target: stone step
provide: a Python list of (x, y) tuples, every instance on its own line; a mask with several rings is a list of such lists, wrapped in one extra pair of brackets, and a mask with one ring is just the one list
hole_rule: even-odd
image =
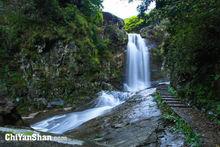
[(166, 101), (166, 103), (171, 104), (181, 104), (185, 105), (183, 102), (179, 101)]
[(173, 99), (178, 100), (174, 97), (171, 97), (163, 96), (162, 99)]
[(188, 108), (190, 107), (190, 106), (183, 104), (169, 104), (168, 102), (168, 106), (173, 107)]
[(214, 123), (207, 118), (207, 116), (200, 111), (186, 104), (174, 104), (170, 101), (173, 101), (174, 103), (179, 100), (180, 101), (182, 100), (180, 99), (177, 100), (177, 99), (171, 97), (169, 98), (166, 97), (172, 96), (169, 93), (163, 90), (157, 90), (157, 91), (163, 98), (163, 99), (166, 103), (172, 110), (189, 124), (193, 130), (197, 133), (201, 134), (202, 144), (201, 146), (216, 146), (216, 147), (220, 145), (220, 127), (219, 125)]
[(170, 97), (170, 95), (168, 94), (159, 93), (163, 96), (160, 97), (165, 98), (165, 97), (172, 98), (176, 98), (174, 97)]
[(160, 95), (165, 96), (169, 96), (167, 97), (171, 96), (169, 93), (165, 92), (160, 92)]
[(162, 98), (163, 100), (168, 101), (179, 101), (179, 100), (171, 98)]
[(162, 96), (162, 98), (177, 98), (175, 96), (171, 96), (167, 95), (168, 96)]

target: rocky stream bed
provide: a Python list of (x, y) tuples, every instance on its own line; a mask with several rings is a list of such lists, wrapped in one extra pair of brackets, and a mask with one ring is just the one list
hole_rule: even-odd
[[(7, 130), (4, 128), (0, 128), (1, 132), (0, 145), (9, 146), (37, 146), (41, 145), (46, 146), (123, 146), (127, 147), (130, 146), (146, 146), (155, 147), (159, 146), (163, 147), (168, 146), (178, 147), (185, 146), (184, 135), (180, 133), (176, 133), (170, 130), (170, 126), (166, 124), (163, 120), (161, 112), (152, 94), (155, 92), (155, 88), (143, 90), (134, 94), (128, 100), (105, 113), (105, 114), (86, 122), (82, 125), (61, 135), (69, 138), (70, 140), (61, 142), (56, 141), (38, 142), (8, 142), (4, 140), (4, 133), (9, 132), (19, 133), (19, 129)], [(31, 130), (29, 127), (26, 131)], [(51, 134), (50, 135), (56, 136), (58, 135)], [(40, 133), (43, 134), (49, 134), (47, 133)]]

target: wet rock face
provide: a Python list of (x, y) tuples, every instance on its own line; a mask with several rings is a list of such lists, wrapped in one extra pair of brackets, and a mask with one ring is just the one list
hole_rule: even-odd
[(24, 125), (20, 115), (17, 113), (16, 106), (3, 95), (0, 95), (0, 126), (9, 125)]
[(112, 14), (107, 12), (103, 12), (103, 20), (104, 18), (103, 27), (103, 31), (101, 34), (102, 38), (107, 40), (109, 41), (109, 45), (108, 48), (111, 55), (112, 53), (113, 57), (110, 63), (106, 63), (111, 66), (107, 66), (108, 69), (109, 67), (109, 71), (111, 74), (110, 78), (111, 84), (112, 85), (118, 89), (122, 89), (122, 85), (123, 79), (122, 74), (123, 76), (125, 61), (125, 52), (124, 54), (127, 44), (128, 40), (128, 36), (126, 32), (123, 27), (124, 27), (124, 21), (120, 18), (117, 17)]
[(161, 80), (165, 80), (168, 78), (166, 72), (163, 68), (164, 61), (163, 56), (163, 51), (161, 50), (161, 46), (163, 43), (163, 42), (168, 35), (165, 30), (166, 30), (165, 26), (162, 24), (163, 25), (149, 26), (143, 27), (139, 32), (143, 38), (146, 38), (148, 44), (150, 44), (150, 58), (151, 64), (150, 62), (151, 72), (151, 79), (154, 81)]
[(162, 42), (165, 36), (165, 34), (163, 30), (164, 29), (157, 28), (154, 26), (148, 26), (143, 28), (140, 30), (140, 32), (141, 36), (155, 43), (157, 44), (155, 45), (160, 45)]
[[(96, 93), (102, 89), (104, 90), (119, 89), (122, 84), (123, 78), (124, 52), (127, 42), (127, 35), (123, 28), (123, 20), (105, 12), (103, 26), (99, 26), (95, 32), (97, 35), (91, 35), (92, 29), (90, 33), (88, 31), (88, 36), (81, 33), (63, 37), (60, 33), (56, 33), (48, 28), (48, 32), (49, 36), (44, 36), (38, 35), (34, 37), (35, 41), (31, 42), (29, 47), (25, 47), (17, 52), (12, 62), (10, 62), (10, 72), (9, 74), (12, 80), (7, 80), (6, 84), (0, 84), (7, 89), (8, 93), (7, 96), (19, 103), (18, 110), (23, 114), (29, 113), (46, 109), (47, 107), (51, 107), (49, 103), (58, 97), (65, 104), (54, 104), (58, 107), (65, 107), (69, 104), (72, 105), (91, 100)], [(80, 0), (76, 2), (81, 4)], [(8, 84), (11, 86), (4, 86)]]
[[(66, 44), (61, 41), (57, 41), (52, 45), (50, 49), (46, 48), (46, 44), (42, 43), (36, 46), (36, 47), (38, 53), (34, 54), (36, 57), (36, 59), (30, 59), (25, 56), (21, 52), (21, 65), (20, 69), (22, 70), (24, 79), (27, 83), (27, 99), (32, 100), (32, 104), (36, 105), (40, 110), (40, 107), (45, 108), (48, 104), (48, 99), (52, 99), (61, 97), (62, 98), (66, 96), (64, 90), (68, 93), (73, 93), (74, 83), (80, 83), (74, 80), (76, 74), (78, 74), (79, 70), (78, 64), (75, 59), (77, 55), (76, 53), (79, 49), (73, 42)], [(78, 88), (83, 85), (78, 85), (80, 86), (76, 88)]]
[(87, 122), (81, 126), (64, 134), (68, 136), (68, 137), (73, 138), (91, 141), (103, 146), (118, 146), (122, 147), (145, 146), (151, 146), (155, 147), (162, 146), (175, 146), (176, 143), (180, 147), (184, 146), (184, 136), (181, 134), (170, 132), (168, 132), (167, 128), (167, 124), (163, 121), (160, 109), (158, 108), (157, 104), (152, 95), (149, 95), (149, 90), (153, 89), (149, 89), (137, 93), (131, 97), (126, 101), (123, 104), (119, 105), (108, 112), (104, 115), (96, 118)]
[(178, 147), (187, 146), (185, 142), (185, 137), (182, 133), (178, 132), (171, 131), (173, 130), (170, 128), (166, 128), (164, 132), (161, 133), (160, 138), (160, 147), (168, 147), (166, 146), (174, 147)]
[[(19, 63), (21, 63), (20, 68), (21, 74), (25, 84), (25, 93), (20, 94), (22, 98), (20, 99), (26, 101), (35, 106), (30, 109), (44, 110), (48, 105), (48, 103), (54, 99), (58, 98), (65, 101), (65, 105), (67, 100), (74, 103), (74, 104), (89, 96), (91, 97), (101, 90), (119, 89), (122, 84), (122, 80), (124, 60), (124, 52), (127, 42), (127, 35), (123, 28), (123, 20), (108, 13), (104, 13), (104, 23), (98, 35), (104, 40), (106, 40), (106, 49), (101, 50), (92, 46), (86, 46), (91, 43), (80, 42), (77, 40), (72, 40), (68, 42), (62, 41), (62, 39), (55, 39), (47, 41), (43, 40), (38, 41), (35, 46), (36, 52), (30, 52), (28, 56), (26, 52), (22, 51), (19, 56)], [(97, 53), (101, 55), (99, 56), (93, 55)]]
[(130, 98), (124, 103), (116, 107), (110, 112), (105, 115), (92, 120), (86, 123), (80, 127), (66, 134), (69, 136), (75, 138), (92, 140), (102, 145), (119, 146), (135, 146), (149, 144), (157, 144), (157, 136), (155, 133), (161, 121), (160, 122), (161, 115), (160, 111), (157, 107), (156, 103), (151, 96), (148, 96), (143, 92)]

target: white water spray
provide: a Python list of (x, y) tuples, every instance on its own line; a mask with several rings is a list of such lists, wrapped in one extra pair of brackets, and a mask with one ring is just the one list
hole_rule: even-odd
[(36, 130), (43, 132), (48, 132), (56, 134), (61, 134), (69, 130), (71, 130), (94, 118), (99, 116), (105, 113), (112, 108), (122, 103), (127, 99), (125, 98), (129, 98), (130, 93), (124, 92), (119, 92), (115, 91), (109, 92), (102, 91), (97, 99), (95, 103), (95, 107), (93, 108), (87, 109), (83, 111), (78, 112), (74, 112), (66, 114), (54, 116), (50, 118), (44, 120), (32, 125), (31, 127)]
[(127, 91), (136, 91), (144, 89), (148, 87), (150, 87), (150, 80), (149, 61), (149, 51), (143, 38), (138, 34), (129, 34), (128, 36), (129, 38), (127, 47), (126, 74), (126, 82), (124, 85), (124, 89)]

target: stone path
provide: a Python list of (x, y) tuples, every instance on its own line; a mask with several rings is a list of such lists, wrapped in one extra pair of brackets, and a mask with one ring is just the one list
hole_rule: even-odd
[(159, 92), (162, 97), (162, 98), (166, 103), (167, 105), (171, 107), (174, 112), (182, 118), (192, 127), (194, 131), (200, 134), (202, 139), (202, 146), (209, 147), (219, 147), (220, 145), (220, 126), (216, 124), (215, 124), (208, 119), (206, 115), (202, 113), (198, 110), (197, 109), (190, 106), (182, 101), (177, 99), (173, 96), (170, 95), (168, 91), (168, 85), (164, 85), (166, 84), (158, 86), (157, 91), (158, 92)]

